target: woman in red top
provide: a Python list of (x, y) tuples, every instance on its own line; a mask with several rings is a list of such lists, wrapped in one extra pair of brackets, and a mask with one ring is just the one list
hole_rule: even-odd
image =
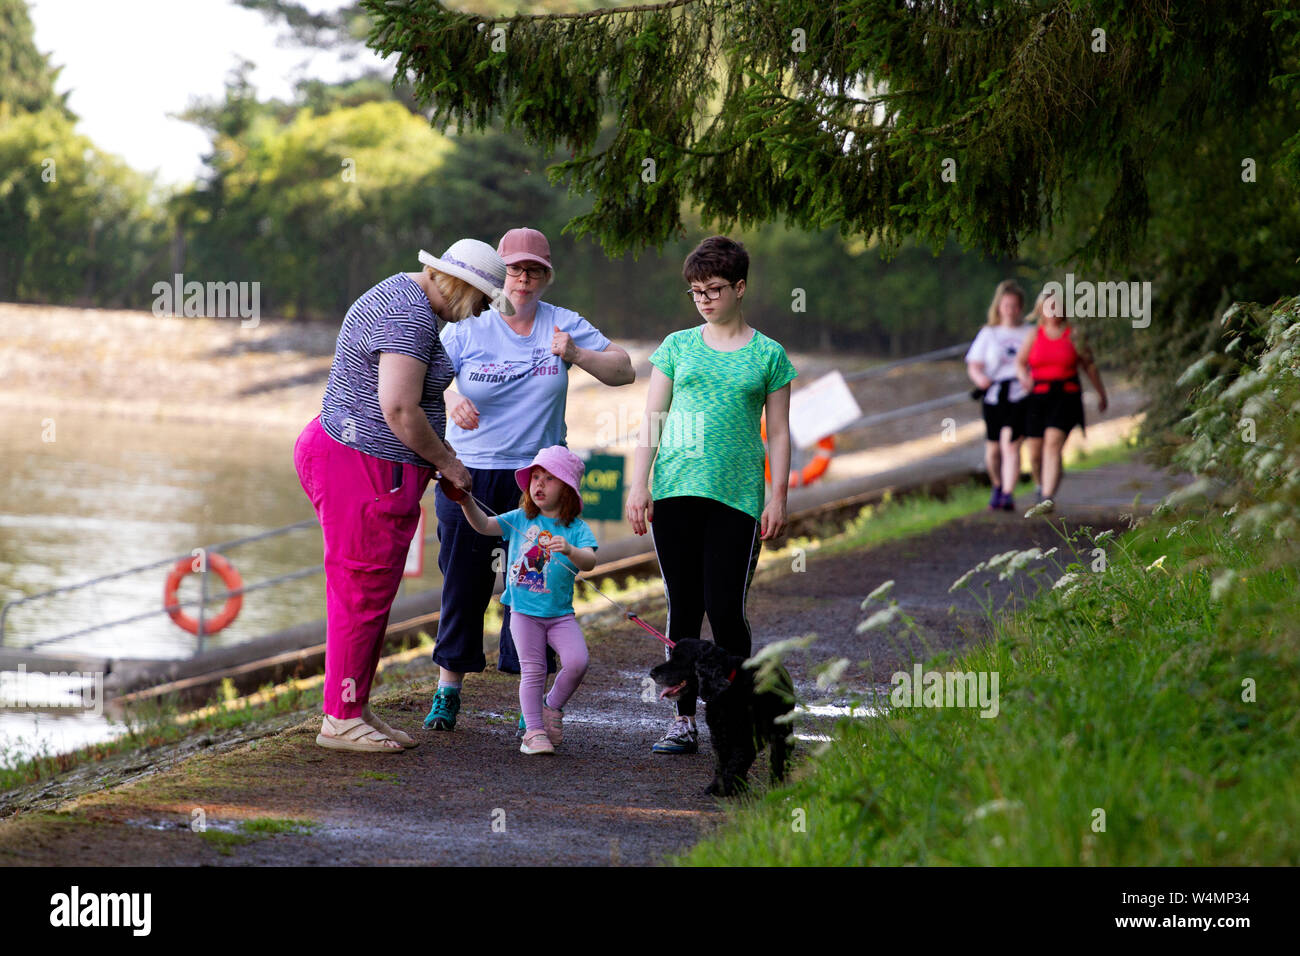
[(1108, 405), (1106, 392), (1090, 349), (1075, 337), (1063, 314), (1058, 295), (1044, 290), (1038, 297), (1034, 310), (1037, 326), (1035, 333), (1026, 337), (1016, 357), (1018, 375), (1023, 386), (1030, 392), (1025, 434), (1031, 460), (1041, 459), (1041, 487), (1038, 493), (1039, 501), (1051, 504), (1059, 487), (1062, 473), (1062, 452), (1068, 434), (1076, 426), (1084, 427), (1083, 403), (1078, 369), (1082, 369), (1098, 392), (1098, 412), (1104, 412)]

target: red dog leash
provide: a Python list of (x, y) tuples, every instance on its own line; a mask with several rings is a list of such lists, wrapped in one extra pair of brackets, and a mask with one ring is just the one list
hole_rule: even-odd
[[(676, 643), (640, 618), (636, 613), (631, 611), (596, 587), (590, 580), (581, 577), (575, 569), (575, 579), (586, 584), (612, 604), (621, 612), (624, 618), (633, 622), (652, 635), (669, 648), (674, 648)], [(501, 516), (496, 514), (484, 503), (468, 492), (462, 491), (439, 473), (438, 480), (439, 485), (450, 500), (458, 503), (467, 495), (489, 515), (501, 521)], [(515, 531), (520, 532), (519, 528), (511, 524)]]

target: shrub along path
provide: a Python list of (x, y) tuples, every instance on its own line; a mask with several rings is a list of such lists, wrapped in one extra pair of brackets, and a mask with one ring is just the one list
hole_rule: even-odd
[[(175, 760), (167, 752), (139, 754), (135, 760), (162, 768), (132, 782), (49, 807), (35, 806), (0, 820), (0, 865), (371, 864), (648, 864), (685, 850), (722, 818), (721, 805), (702, 793), (712, 774), (706, 733), (700, 754), (682, 757), (651, 756), (650, 745), (666, 728), (668, 709), (645, 694), (644, 675), (660, 657), (659, 645), (634, 626), (606, 617), (587, 626), (592, 665), (566, 716), (564, 744), (555, 758), (523, 756), (515, 736), (517, 679), (491, 671), (468, 678), (457, 731), (449, 734), (418, 731), (433, 683), (428, 672), (388, 677), (374, 703), (391, 724), (413, 730), (421, 746), (398, 755), (339, 754), (315, 746), (318, 715), (253, 740), (222, 743)], [(788, 659), (802, 701), (817, 698), (814, 667), (840, 655), (871, 666), (845, 674), (849, 688), (867, 689), (933, 652), (966, 647), (988, 632), (978, 606), (968, 593), (949, 594), (951, 583), (975, 564), (1003, 551), (1060, 546), (1060, 533), (1047, 519), (983, 513), (954, 521), (925, 534), (845, 553), (809, 556), (802, 572), (781, 565), (764, 571), (752, 586), (748, 607), (756, 647), (815, 631), (820, 636), (810, 649)], [(1118, 528), (1136, 493), (1149, 505), (1172, 487), (1168, 477), (1130, 461), (1067, 477), (1065, 504), (1053, 522)], [(891, 594), (927, 636), (900, 641), (856, 632), (864, 596), (890, 578), (896, 582)], [(803, 716), (796, 755), (829, 726), (829, 717)], [(648, 620), (663, 623), (663, 600), (638, 606)], [(998, 602), (1011, 595), (1010, 584), (999, 584), (989, 592)], [(766, 765), (761, 758), (750, 779), (762, 781)]]

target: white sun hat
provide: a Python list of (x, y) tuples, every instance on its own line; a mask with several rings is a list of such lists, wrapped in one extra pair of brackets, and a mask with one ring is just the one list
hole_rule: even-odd
[(506, 264), (489, 244), (473, 239), (461, 239), (452, 244), (440, 257), (436, 257), (424, 250), (420, 250), (418, 257), (422, 264), (466, 282), (483, 292), (491, 299), (491, 306), (504, 316), (515, 315), (514, 307), (503, 288), (506, 275)]

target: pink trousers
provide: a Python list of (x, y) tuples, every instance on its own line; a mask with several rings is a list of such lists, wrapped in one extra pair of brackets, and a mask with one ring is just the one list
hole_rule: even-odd
[(294, 458), (300, 481), (318, 516), (323, 533), (326, 586), (326, 654), (323, 710), (326, 715), (344, 720), (360, 716), (367, 703), (383, 645), (390, 610), (400, 584), (406, 555), (418, 524), (420, 501), (434, 473), (430, 468), (381, 460), (333, 440), (316, 419), (307, 425), (296, 442)]

